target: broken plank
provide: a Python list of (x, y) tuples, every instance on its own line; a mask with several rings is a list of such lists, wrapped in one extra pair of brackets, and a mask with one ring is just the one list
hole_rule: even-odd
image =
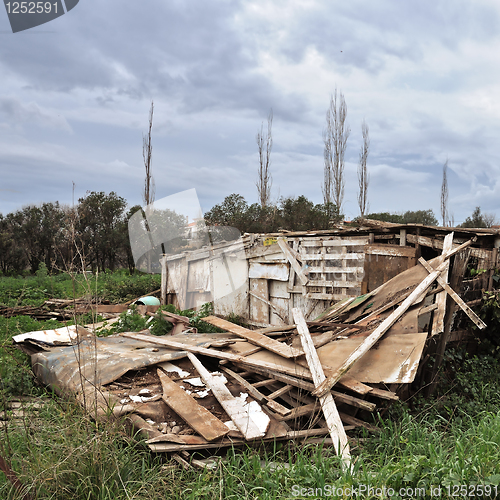
[(292, 409), (290, 413), (286, 416), (281, 416), (277, 418), (281, 421), (287, 421), (295, 419), (304, 416), (308, 415), (316, 411), (319, 411), (321, 408), (320, 404), (317, 402), (297, 407)]
[(376, 433), (377, 432), (381, 432), (379, 428), (364, 421), (350, 415), (348, 415), (344, 413), (340, 413), (341, 418), (344, 423), (352, 425), (356, 427), (362, 427), (368, 430), (368, 431)]
[(235, 334), (259, 346), (286, 358), (293, 358), (303, 355), (303, 351), (299, 349), (294, 348), (276, 340), (256, 332), (240, 326), (223, 319), (213, 316), (202, 318), (203, 321), (217, 327)]
[(288, 384), (286, 385), (285, 385), (281, 388), (273, 392), (269, 395), (268, 394), (268, 399), (273, 399), (273, 400), (278, 398), (282, 395), (285, 394), (291, 390), (293, 386)]
[(162, 434), (146, 441), (147, 444), (162, 442), (170, 442), (180, 444), (205, 445), (210, 442), (200, 436), (192, 435), (183, 435), (173, 434)]
[(263, 394), (259, 391), (242, 377), (240, 375), (225, 367), (221, 367), (223, 371), (230, 375), (233, 378), (249, 392), (250, 396), (260, 403), (267, 403), (267, 406), (280, 415), (284, 416), (290, 414), (291, 410), (276, 402), (267, 396)]
[(182, 418), (186, 421), (187, 424), (208, 441), (219, 439), (224, 436), (229, 432), (229, 428), (209, 411), (205, 408), (196, 402), (196, 400), (168, 377), (161, 369), (157, 369), (157, 373), (160, 379), (163, 390), (162, 400)]
[[(487, 326), (472, 310), (450, 286), (440, 277), (438, 277), (438, 282), (450, 296), (475, 324), (478, 328), (483, 329)], [(434, 270), (423, 258), (419, 258), (419, 263), (430, 273), (434, 271)]]
[(371, 390), (370, 395), (373, 396), (379, 397), (379, 398), (388, 400), (392, 400), (396, 401), (400, 399), (398, 395), (394, 392), (377, 388), (372, 388), (371, 386)]
[[(207, 387), (211, 389), (213, 394), (218, 401), (239, 430), (244, 436), (246, 440), (261, 438), (265, 436), (267, 428), (262, 432), (250, 416), (248, 411), (244, 406), (241, 401), (233, 396), (220, 377), (211, 375), (194, 354), (188, 352), (188, 357), (198, 372)], [(269, 424), (269, 416), (268, 421), (267, 427)]]
[(432, 285), (439, 275), (446, 264), (442, 263), (439, 267), (425, 278), (402, 303), (399, 307), (384, 320), (353, 352), (335, 372), (334, 372), (313, 391), (313, 394), (317, 396), (326, 394), (338, 381), (354, 364), (359, 359), (375, 345), (375, 344), (384, 334), (409, 308), (418, 297)]
[(308, 278), (304, 274), (302, 270), (302, 266), (301, 266), (293, 255), (291, 249), (283, 238), (278, 238), (277, 242), (280, 248), (292, 267), (300, 281), (303, 286), (308, 282)]
[[(351, 458), (349, 448), (348, 439), (339, 414), (331, 393), (329, 392), (319, 397), (322, 410), (337, 454), (341, 456), (345, 464), (350, 467)], [(302, 313), (297, 307), (292, 310), (293, 315), (309, 367), (313, 378), (314, 384), (317, 388), (326, 378), (311, 337), (305, 320)]]

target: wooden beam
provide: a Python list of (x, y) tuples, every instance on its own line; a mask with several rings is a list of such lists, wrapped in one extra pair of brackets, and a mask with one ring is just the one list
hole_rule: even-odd
[(247, 390), (251, 397), (255, 399), (257, 402), (265, 404), (272, 410), (277, 413), (283, 416), (289, 415), (291, 412), (291, 410), (276, 402), (271, 398), (267, 396), (262, 393), (251, 384), (238, 374), (231, 370), (226, 367), (222, 366), (222, 370), (233, 378), (246, 390)]
[(209, 411), (205, 408), (197, 403), (196, 400), (169, 378), (161, 369), (156, 369), (163, 389), (163, 394), (162, 398), (164, 402), (182, 418), (185, 420), (188, 425), (208, 441), (219, 439), (224, 436), (229, 432), (229, 428)]
[(213, 316), (209, 316), (201, 319), (206, 322), (212, 325), (235, 334), (249, 341), (254, 344), (264, 348), (281, 356), (287, 358), (294, 358), (304, 354), (302, 350), (294, 348), (276, 340), (223, 319)]
[(362, 342), (344, 362), (338, 369), (334, 372), (313, 391), (313, 395), (320, 396), (326, 394), (353, 365), (359, 359), (371, 349), (375, 344), (384, 334), (408, 309), (419, 296), (428, 289), (437, 278), (444, 267), (444, 262), (438, 268), (426, 277), (402, 303), (395, 311), (391, 314)]
[[(455, 302), (476, 325), (478, 328), (483, 329), (487, 326), (461, 298), (441, 277), (438, 277), (438, 282)], [(435, 270), (421, 257), (418, 262), (430, 273)]]
[[(341, 456), (346, 467), (350, 468), (351, 464), (351, 459), (347, 435), (344, 428), (338, 411), (333, 398), (332, 394), (329, 392), (319, 397), (320, 404), (337, 454)], [(315, 387), (317, 387), (326, 380), (321, 363), (315, 348), (304, 317), (300, 309), (294, 308), (292, 312), (311, 373)]]
[(282, 238), (278, 238), (278, 244), (287, 259), (295, 272), (301, 283), (303, 285), (307, 284), (308, 278), (304, 274), (300, 265), (296, 259), (293, 255), (287, 243)]

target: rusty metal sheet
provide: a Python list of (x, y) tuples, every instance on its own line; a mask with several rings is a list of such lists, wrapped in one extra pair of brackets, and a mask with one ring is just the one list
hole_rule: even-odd
[(268, 263), (250, 262), (249, 269), (249, 278), (258, 279), (269, 279), (281, 281), (288, 281), (289, 277), (288, 264), (272, 263)]
[(59, 347), (32, 355), (31, 360), (35, 376), (43, 383), (57, 389), (76, 391), (80, 391), (85, 384), (100, 386), (110, 383), (123, 375), (128, 371), (143, 368), (161, 362), (185, 357), (185, 352), (175, 351), (148, 343), (127, 338), (117, 335), (101, 338), (97, 337), (85, 340), (76, 345)]
[[(362, 383), (410, 383), (414, 380), (428, 333), (392, 334), (384, 338), (354, 364), (347, 374)], [(345, 360), (363, 341), (365, 337), (352, 337), (352, 338), (336, 340), (319, 348), (317, 351), (325, 372), (332, 372), (340, 367)]]

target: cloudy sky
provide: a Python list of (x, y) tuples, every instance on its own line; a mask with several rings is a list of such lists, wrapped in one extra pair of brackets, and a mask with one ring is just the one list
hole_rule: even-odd
[(256, 181), (258, 160), (255, 136), (272, 107), (273, 113), (272, 197), (304, 195), (316, 203), (322, 202), (323, 156), (323, 128), (331, 93), (337, 88), (345, 95), (351, 132), (347, 145), (345, 211), (347, 218), (357, 216), (357, 168), (363, 119), (368, 123), (371, 143), (368, 165), (370, 180), (368, 196), (371, 212), (433, 209), (439, 219), (442, 166), (448, 158), (449, 202), (456, 223), (462, 222), (477, 206), (500, 217), (500, 2), (493, 0), (349, 0), (244, 0), (82, 0), (73, 10), (49, 23), (13, 35), (5, 10), (0, 12), (0, 213), (6, 214), (27, 205), (48, 201), (71, 203), (74, 182), (76, 200), (88, 191), (115, 191), (132, 205), (140, 203), (143, 183), (142, 136), (146, 132), (150, 102), (154, 99), (153, 166), (157, 199), (195, 187), (205, 212), (233, 192), (241, 193), (250, 204), (257, 201)]

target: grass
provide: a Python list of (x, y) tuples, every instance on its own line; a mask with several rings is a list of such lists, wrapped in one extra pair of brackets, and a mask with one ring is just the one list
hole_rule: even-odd
[[(277, 443), (261, 449), (230, 450), (213, 470), (182, 470), (168, 456), (152, 454), (140, 437), (130, 437), (123, 421), (97, 423), (78, 406), (62, 400), (36, 385), (26, 356), (10, 345), (11, 336), (25, 331), (53, 328), (63, 325), (54, 321), (40, 322), (25, 316), (7, 319), (0, 317), (0, 401), (22, 395), (34, 395), (47, 403), (39, 410), (27, 408), (24, 419), (11, 419), (1, 432), (0, 453), (10, 464), (31, 495), (43, 500), (83, 499), (88, 500), (173, 498), (202, 499), (373, 498), (453, 498), (466, 491), (468, 497), (495, 498), (500, 480), (500, 361), (488, 351), (472, 357), (461, 350), (448, 351), (437, 394), (430, 400), (414, 398), (410, 403), (393, 405), (386, 414), (375, 422), (382, 430), (378, 435), (359, 434), (364, 438), (352, 443), (352, 453), (355, 460), (352, 471), (343, 471), (332, 448), (309, 444)], [(117, 302), (130, 294), (135, 296), (143, 277), (129, 283), (127, 276), (117, 273), (98, 277), (97, 289), (123, 284)], [(0, 498), (10, 500), (22, 498), (0, 471)], [(143, 328), (139, 315), (124, 314), (118, 328)], [(193, 324), (207, 327), (199, 315), (191, 314)], [(168, 327), (155, 318), (159, 335)], [(0, 290), (15, 289), (0, 279)], [(4, 417), (7, 411), (2, 403)], [(1, 291), (0, 300), (6, 295)]]
[(36, 276), (18, 277), (0, 277), (0, 305), (11, 307), (26, 305), (40, 306), (46, 300), (51, 298), (70, 299), (87, 295), (108, 300), (112, 303), (124, 302), (147, 294), (160, 288), (161, 280), (160, 275), (150, 275), (138, 272), (132, 275), (124, 270), (113, 272), (108, 271), (90, 277), (79, 274), (73, 276), (67, 273), (49, 275), (44, 268), (38, 271)]

